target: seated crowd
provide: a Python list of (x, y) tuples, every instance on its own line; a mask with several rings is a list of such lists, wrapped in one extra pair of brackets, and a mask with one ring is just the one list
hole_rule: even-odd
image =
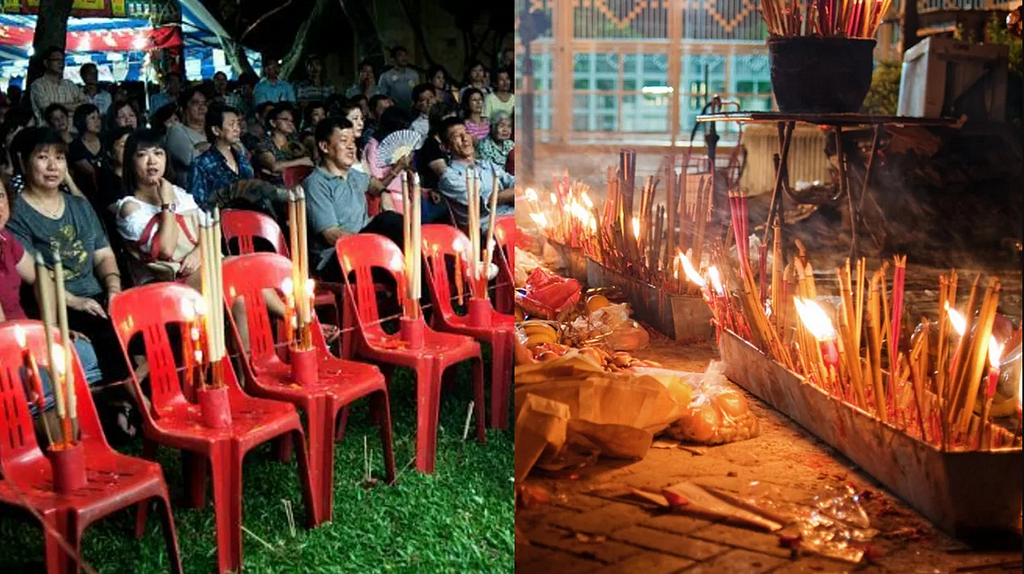
[[(175, 281), (198, 287), (200, 262), (196, 228), (206, 209), (236, 208), (260, 211), (287, 228), (286, 206), (289, 190), (301, 183), (306, 195), (311, 267), (318, 279), (341, 281), (334, 245), (345, 234), (368, 233), (383, 235), (401, 246), (403, 230), (402, 174), (416, 172), (423, 190), (422, 222), (467, 226), (467, 170), (479, 173), (482, 198), (481, 224), (487, 225), (488, 197), (497, 192), (499, 216), (514, 211), (512, 163), (514, 98), (509, 66), (490, 74), (477, 61), (470, 65), (460, 90), (443, 67), (434, 67), (424, 76), (410, 64), (407, 51), (398, 46), (391, 51), (392, 66), (378, 76), (369, 60), (361, 63), (356, 81), (347, 89), (337, 89), (324, 80), (323, 62), (315, 55), (306, 59), (306, 80), (294, 85), (281, 78), (277, 62), (266, 63), (263, 80), (245, 72), (232, 84), (224, 73), (192, 86), (178, 73), (166, 74), (163, 88), (142, 105), (118, 86), (98, 87), (95, 65), (87, 64), (80, 69), (84, 87), (64, 79), (64, 53), (55, 48), (41, 55), (47, 72), (23, 95), (12, 89), (0, 103), (3, 174), (0, 189), (0, 322), (41, 316), (35, 289), (38, 256), (51, 272), (58, 257), (65, 271), (69, 327), (90, 384), (119, 382), (128, 375), (108, 314), (110, 299), (126, 287), (157, 281)], [(96, 399), (100, 410), (130, 435), (129, 402), (122, 393)], [(412, 138), (419, 141), (416, 152), (392, 161), (385, 153)]]

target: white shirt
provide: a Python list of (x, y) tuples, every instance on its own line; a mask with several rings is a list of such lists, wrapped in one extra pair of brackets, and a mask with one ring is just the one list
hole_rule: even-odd
[[(140, 200), (132, 196), (126, 196), (118, 201), (115, 206), (117, 217), (117, 226), (119, 234), (127, 241), (137, 243), (141, 238), (146, 227), (154, 216), (160, 213), (160, 207)], [(174, 213), (178, 215), (199, 209), (193, 197), (181, 188), (172, 184), (172, 189), (175, 195), (175, 208)], [(153, 233), (147, 241), (138, 247), (141, 252), (148, 253), (152, 248), (152, 242), (157, 233)], [(126, 217), (121, 216), (122, 208), (129, 203), (137, 205), (139, 209), (135, 210)], [(200, 212), (200, 221), (204, 221), (204, 214)]]

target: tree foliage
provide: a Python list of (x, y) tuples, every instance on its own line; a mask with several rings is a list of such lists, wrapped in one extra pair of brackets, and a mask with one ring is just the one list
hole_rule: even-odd
[(869, 114), (893, 116), (897, 114), (900, 85), (900, 79), (902, 67), (901, 61), (879, 61), (874, 69), (871, 87), (862, 107), (862, 111)]

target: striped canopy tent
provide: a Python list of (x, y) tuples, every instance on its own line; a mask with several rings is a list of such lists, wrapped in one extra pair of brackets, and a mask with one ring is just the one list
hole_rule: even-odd
[[(67, 78), (78, 81), (80, 65), (91, 62), (98, 66), (101, 82), (140, 81), (146, 76), (153, 81), (151, 69), (146, 64), (148, 50), (184, 46), (185, 74), (191, 80), (211, 78), (216, 71), (222, 71), (233, 79), (237, 76), (226, 54), (235, 45), (225, 30), (198, 0), (180, 0), (182, 27), (172, 26), (154, 27), (149, 19), (129, 18), (70, 18), (68, 22), (67, 47), (68, 63), (65, 73)], [(0, 85), (5, 89), (9, 83), (20, 84), (27, 72), (29, 58), (32, 54), (33, 33), (37, 16), (0, 14)], [(256, 51), (245, 50), (249, 61), (259, 73), (260, 56)]]

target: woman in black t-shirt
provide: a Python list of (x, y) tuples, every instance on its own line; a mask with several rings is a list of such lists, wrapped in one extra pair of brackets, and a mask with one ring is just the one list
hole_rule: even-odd
[(73, 123), (79, 135), (68, 146), (67, 162), (78, 187), (91, 199), (95, 196), (98, 190), (98, 174), (103, 162), (105, 151), (100, 135), (102, 128), (102, 119), (98, 108), (92, 104), (83, 104), (76, 109), (73, 116)]

